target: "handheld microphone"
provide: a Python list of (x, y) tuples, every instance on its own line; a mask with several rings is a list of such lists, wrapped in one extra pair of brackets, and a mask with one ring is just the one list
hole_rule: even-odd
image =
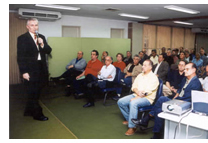
[(35, 31), (37, 38), (39, 38), (39, 36), (38, 31)]

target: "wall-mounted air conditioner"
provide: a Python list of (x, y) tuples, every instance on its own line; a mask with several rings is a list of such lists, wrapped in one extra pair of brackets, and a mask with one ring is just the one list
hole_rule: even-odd
[(190, 30), (194, 33), (208, 33), (208, 28), (193, 28)]
[(49, 11), (37, 10), (31, 9), (27, 9), (19, 8), (18, 11), (19, 16), (20, 14), (20, 18), (28, 19), (29, 18), (33, 18), (33, 17), (38, 19), (39, 20), (52, 21), (57, 20), (61, 18), (61, 13), (59, 12)]

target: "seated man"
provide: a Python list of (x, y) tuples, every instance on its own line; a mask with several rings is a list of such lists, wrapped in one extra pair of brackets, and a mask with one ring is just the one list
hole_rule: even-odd
[(128, 85), (132, 85), (134, 81), (138, 74), (140, 74), (142, 71), (142, 67), (140, 63), (139, 65), (139, 61), (141, 60), (139, 56), (137, 55), (135, 55), (133, 59), (133, 63), (129, 63), (127, 67), (124, 69), (124, 73), (121, 78), (124, 80), (125, 85), (130, 86)]
[(185, 60), (185, 52), (181, 51), (179, 57), (179, 58), (176, 62), (177, 66), (178, 65), (180, 61), (185, 61), (187, 65), (188, 62)]
[(155, 75), (156, 73), (157, 77), (158, 77), (162, 80), (164, 84), (165, 84), (168, 72), (169, 66), (167, 62), (163, 60), (165, 59), (164, 58), (162, 54), (160, 54), (158, 60), (158, 64), (157, 64), (153, 66), (153, 71)]
[(155, 49), (153, 49), (151, 54), (150, 59), (153, 63), (153, 65), (157, 64), (158, 62), (158, 57)]
[(98, 81), (95, 81), (94, 84), (90, 85), (88, 84), (85, 90), (86, 96), (88, 99), (88, 103), (87, 103), (82, 107), (89, 107), (94, 106), (94, 104), (95, 94), (98, 93), (99, 89), (101, 88), (110, 87), (114, 85), (113, 81), (116, 75), (116, 68), (111, 64), (112, 62), (112, 57), (108, 56), (105, 59), (105, 64), (98, 73)]
[(66, 69), (67, 71), (62, 74), (61, 76), (57, 77), (51, 77), (50, 79), (54, 81), (58, 81), (60, 78), (64, 78), (66, 79), (67, 89), (67, 94), (69, 97), (70, 93), (70, 86), (72, 83), (72, 82), (76, 77), (77, 76), (81, 74), (84, 70), (86, 66), (86, 62), (84, 58), (83, 60), (83, 52), (81, 51), (80, 50), (77, 54), (77, 58), (74, 59), (67, 64)]
[(143, 73), (139, 74), (136, 78), (131, 88), (134, 93), (134, 94), (129, 95), (122, 98), (118, 100), (117, 104), (121, 111), (125, 119), (123, 122), (124, 125), (128, 125), (129, 128), (125, 135), (132, 135), (134, 134), (136, 130), (136, 126), (132, 123), (131, 119), (133, 118), (137, 118), (138, 114), (138, 108), (140, 107), (147, 106), (151, 105), (154, 101), (158, 87), (159, 83), (157, 76), (152, 72), (152, 68), (153, 64), (151, 60), (148, 59), (144, 61), (142, 69), (143, 69)]
[(203, 89), (204, 92), (208, 92), (208, 62), (205, 68), (206, 68), (206, 72), (207, 76), (203, 79), (203, 77), (200, 81), (202, 85)]
[(184, 75), (185, 65), (185, 61), (180, 61), (178, 65), (178, 70), (171, 70), (169, 71), (167, 79), (166, 84), (163, 85), (163, 95), (166, 96), (171, 96), (169, 97), (175, 96), (176, 93), (178, 88), (179, 88), (180, 84), (182, 80), (185, 76)]
[(130, 51), (127, 51), (126, 54), (126, 56), (123, 60), (123, 61), (126, 65), (127, 67), (128, 64), (133, 62), (132, 55)]
[(124, 70), (126, 66), (126, 64), (122, 61), (123, 59), (123, 54), (119, 53), (116, 55), (117, 61), (112, 63), (114, 64), (113, 65), (116, 67), (120, 68), (121, 72), (124, 72)]
[(91, 59), (88, 63), (85, 69), (81, 74), (76, 77), (76, 79), (80, 79), (83, 76), (85, 76), (85, 79), (80, 80), (82, 81), (74, 80), (74, 86), (76, 94), (79, 95), (83, 94), (83, 91), (82, 93), (80, 86), (81, 88), (81, 84), (84, 84), (85, 85), (91, 82), (96, 81), (98, 73), (101, 69), (103, 65), (98, 59), (99, 54), (97, 50), (93, 50), (91, 53)]
[[(202, 91), (202, 87), (199, 80), (196, 75), (196, 65), (193, 63), (188, 63), (185, 67), (185, 74), (186, 78), (183, 79), (180, 85), (180, 87), (177, 91), (177, 93), (173, 99), (176, 99), (191, 102), (191, 91), (194, 90)], [(163, 96), (161, 96), (157, 101), (155, 104), (153, 109), (141, 120), (136, 119), (132, 119), (132, 121), (134, 124), (142, 126), (147, 127), (148, 125), (149, 120), (154, 116), (155, 120), (154, 120), (155, 122), (153, 130), (154, 134), (153, 139), (157, 139), (160, 138), (163, 127), (164, 120), (163, 119), (158, 117), (158, 114), (162, 112), (162, 104), (167, 101), (170, 101), (171, 99), (167, 97)]]
[(204, 66), (203, 65), (203, 61), (204, 60), (200, 59), (200, 54), (198, 53), (196, 53), (195, 58), (191, 61), (196, 64), (197, 68)]

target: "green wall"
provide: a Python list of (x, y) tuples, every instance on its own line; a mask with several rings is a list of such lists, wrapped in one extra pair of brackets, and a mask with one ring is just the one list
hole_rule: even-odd
[(91, 51), (95, 49), (99, 52), (99, 56), (98, 58), (100, 61), (103, 50), (104, 51), (108, 51), (109, 55), (112, 56), (114, 61), (116, 61), (116, 54), (120, 52), (120, 53), (124, 54), (124, 57), (126, 55), (126, 51), (130, 50), (130, 39), (122, 39), (102, 38), (82, 38), (62, 37), (49, 37), (48, 39), (48, 43), (51, 47), (52, 49), (52, 53), (51, 51), (52, 58), (49, 57), (48, 61), (49, 63), (49, 73), (51, 77), (55, 77), (60, 75), (65, 71), (66, 71), (65, 67), (72, 59), (76, 58), (78, 50), (79, 51), (80, 50), (84, 52), (84, 59), (88, 62), (91, 58)]

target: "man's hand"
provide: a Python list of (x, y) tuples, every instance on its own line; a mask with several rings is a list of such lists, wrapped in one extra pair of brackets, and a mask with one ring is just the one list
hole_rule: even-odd
[(107, 78), (109, 79), (113, 77), (111, 76), (110, 74)]
[(131, 99), (130, 102), (136, 99), (141, 98), (140, 96), (136, 96), (136, 97)]
[(73, 68), (73, 65), (70, 65), (68, 68), (68, 69)]
[(24, 73), (23, 76), (24, 79), (29, 81), (29, 79), (30, 77), (28, 73)]
[(41, 47), (42, 49), (44, 46), (43, 39), (39, 37), (37, 40)]
[(75, 78), (78, 79), (81, 77), (81, 76), (80, 75)]

